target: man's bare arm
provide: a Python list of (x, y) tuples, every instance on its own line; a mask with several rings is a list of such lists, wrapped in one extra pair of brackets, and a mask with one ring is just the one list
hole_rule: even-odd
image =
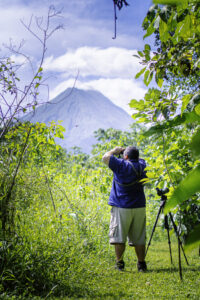
[(124, 149), (123, 147), (115, 147), (115, 148), (109, 151), (104, 154), (102, 159), (105, 164), (108, 165), (109, 165), (110, 157), (113, 155), (117, 155), (121, 153)]

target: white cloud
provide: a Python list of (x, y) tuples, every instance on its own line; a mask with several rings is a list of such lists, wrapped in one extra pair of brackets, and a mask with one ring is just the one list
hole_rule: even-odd
[[(101, 49), (103, 48), (89, 47), (81, 47), (77, 49), (71, 49), (65, 54), (56, 58), (52, 56), (47, 58), (45, 61), (44, 68), (48, 71), (57, 71), (57, 78), (59, 73), (60, 82), (50, 93), (50, 98), (53, 98), (68, 88), (74, 85), (78, 88), (85, 89), (94, 89), (99, 91), (109, 98), (112, 102), (126, 110), (129, 114), (133, 111), (127, 106), (131, 99), (142, 99), (146, 91), (141, 81), (133, 79), (135, 75), (141, 68), (138, 59), (132, 56), (136, 53), (136, 50), (130, 50), (123, 48), (112, 47)], [(75, 81), (78, 69), (79, 71), (79, 75), (77, 81)]]
[[(135, 81), (134, 76), (142, 68), (138, 60), (132, 55), (136, 53), (136, 50), (129, 50), (139, 48), (143, 43), (138, 32), (135, 34), (130, 33), (128, 26), (126, 31), (120, 31), (116, 40), (112, 40), (113, 32), (113, 18), (109, 17), (114, 13), (111, 9), (112, 5), (106, 8), (105, 12), (103, 3), (100, 15), (98, 9), (93, 16), (94, 0), (78, 0), (68, 1), (58, 0), (56, 5), (64, 4), (63, 18), (58, 21), (58, 23), (64, 23), (66, 30), (60, 31), (54, 34), (48, 42), (48, 56), (44, 65), (49, 75), (56, 79), (52, 81), (50, 96), (53, 98), (68, 87), (72, 87), (74, 82), (73, 75), (75, 78), (79, 69), (79, 77), (76, 83), (76, 86), (83, 89), (95, 89), (101, 92), (116, 104), (122, 107), (129, 112), (128, 102), (133, 98), (140, 99), (145, 94), (145, 89), (140, 81)], [(23, 26), (20, 22), (20, 19), (24, 19), (28, 23), (32, 14), (37, 16), (46, 15), (50, 0), (39, 1), (31, 1), (28, 4), (20, 0), (9, 0), (9, 5), (4, 2), (0, 3), (0, 22), (1, 32), (0, 43), (7, 42), (11, 36), (18, 42), (24, 38), (28, 41), (25, 50), (37, 61), (41, 52), (39, 43), (33, 37)], [(15, 55), (14, 60), (20, 63), (22, 58)]]
[(134, 77), (137, 72), (141, 69), (138, 59), (132, 56), (136, 53), (136, 50), (128, 50), (128, 49), (112, 47), (103, 49), (91, 47), (81, 47), (77, 49), (70, 50), (65, 54), (55, 58), (53, 56), (49, 57), (45, 60), (44, 67), (46, 70), (53, 71), (62, 72), (69, 76), (75, 71), (79, 70), (80, 75), (81, 77), (92, 76), (99, 76), (117, 78), (115, 77), (127, 78)]
[[(86, 45), (94, 47), (108, 47), (112, 46), (123, 47), (127, 47), (128, 44), (130, 49), (132, 46), (140, 48), (143, 43), (137, 35), (129, 34), (128, 31), (118, 35), (117, 39), (113, 40), (113, 22), (112, 13), (113, 15), (112, 4), (109, 8), (110, 17), (104, 17), (104, 15), (93, 15), (94, 4), (94, 0), (90, 0), (82, 1), (78, 0), (68, 1), (59, 0), (54, 4), (58, 10), (63, 7), (62, 18), (58, 18), (51, 20), (54, 25), (63, 24), (65, 29), (54, 33), (48, 41), (47, 47), (49, 55), (53, 54), (56, 56), (64, 53), (68, 47), (75, 48), (82, 47)], [(32, 56), (37, 57), (40, 53), (40, 44), (23, 26), (20, 21), (21, 18), (28, 24), (32, 15), (33, 15), (33, 22), (36, 15), (45, 17), (47, 14), (48, 8), (52, 1), (48, 0), (41, 1), (39, 2), (35, 0), (25, 4), (24, 1), (16, 0), (10, 0), (0, 3), (0, 27), (1, 29), (0, 44), (9, 42), (10, 37), (17, 44), (24, 38), (27, 42), (25, 45), (25, 50), (31, 53)]]
[(101, 78), (97, 80), (92, 80), (85, 82), (77, 80), (76, 83), (74, 79), (69, 79), (62, 82), (53, 89), (50, 93), (50, 97), (51, 99), (55, 97), (68, 88), (74, 86), (81, 89), (91, 89), (98, 90), (111, 100), (111, 101), (125, 110), (130, 114), (133, 112), (128, 105), (131, 99), (135, 98), (139, 100), (143, 97), (146, 91), (142, 86), (140, 82), (136, 82), (130, 79), (114, 78)]
[(27, 60), (24, 56), (20, 55), (11, 55), (10, 57), (12, 61), (16, 64), (21, 64), (19, 65), (27, 63)]

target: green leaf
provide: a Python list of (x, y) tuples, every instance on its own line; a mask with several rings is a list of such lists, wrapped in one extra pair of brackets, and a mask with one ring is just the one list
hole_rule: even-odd
[(164, 80), (160, 78), (158, 78), (157, 81), (157, 85), (161, 88), (163, 84)]
[(169, 38), (169, 29), (167, 24), (162, 20), (160, 20), (159, 28), (160, 38), (162, 42), (166, 42)]
[(147, 29), (146, 33), (143, 38), (144, 39), (149, 36), (153, 34), (154, 33), (156, 28), (154, 26), (154, 20), (149, 27)]
[(182, 102), (181, 113), (181, 115), (186, 108), (190, 100), (192, 95), (191, 94), (187, 94), (189, 95), (185, 95), (182, 99)]
[(161, 20), (160, 16), (157, 16), (156, 20), (155, 18), (154, 27), (155, 29), (159, 29), (160, 22)]
[(162, 131), (163, 130), (170, 129), (170, 128), (178, 126), (184, 123), (186, 124), (189, 123), (199, 122), (200, 124), (200, 116), (199, 116), (193, 111), (194, 112), (187, 113), (183, 113), (182, 116), (180, 115), (177, 116), (173, 119), (161, 124), (154, 126), (152, 126), (149, 130), (142, 134), (147, 137), (148, 137), (154, 134), (161, 133)]
[(141, 51), (137, 51), (140, 57), (144, 57), (144, 53)]
[(135, 79), (139, 78), (144, 72), (146, 69), (146, 68), (145, 66), (142, 70), (135, 75)]
[(200, 102), (195, 108), (195, 110), (196, 114), (200, 116)]
[(138, 109), (141, 110), (142, 109), (143, 111), (144, 105), (144, 101), (143, 100), (139, 100), (139, 101), (135, 99), (132, 99), (129, 104), (130, 107), (135, 109), (138, 110)]
[(166, 215), (172, 208), (173, 208), (177, 205), (180, 204), (186, 200), (187, 200), (193, 195), (198, 192), (200, 192), (200, 165), (193, 170), (185, 177), (174, 191), (170, 199), (166, 203), (164, 211)]
[(187, 1), (185, 0), (153, 0), (154, 5), (155, 4), (168, 5), (176, 6), (177, 5), (181, 5)]
[(195, 113), (195, 111), (194, 111), (190, 113), (185, 113), (185, 115), (186, 119), (184, 123), (188, 123), (199, 122), (200, 124), (200, 116)]
[(144, 75), (144, 82), (146, 86), (147, 84), (147, 80), (150, 72), (151, 71), (147, 70)]
[(184, 123), (186, 124), (189, 123), (200, 122), (200, 116), (199, 116), (194, 112), (196, 111), (191, 111), (193, 112), (185, 113), (184, 113), (181, 115), (176, 116), (173, 120), (169, 121), (164, 125), (170, 127), (178, 126)]
[(139, 55), (135, 55), (134, 53), (133, 57), (135, 57), (139, 59), (140, 59), (140, 56)]
[(196, 226), (195, 227), (192, 232), (191, 232), (186, 240), (185, 247), (185, 248), (187, 251), (190, 250), (195, 249), (193, 248), (199, 247), (200, 243), (200, 224)]
[(196, 105), (200, 103), (200, 93), (198, 92), (192, 97), (191, 102), (192, 102)]
[(144, 82), (147, 87), (151, 81), (153, 77), (153, 71), (149, 72), (151, 71), (147, 70), (144, 75)]
[(143, 136), (147, 137), (151, 136), (155, 134), (161, 134), (163, 131), (165, 127), (162, 125), (155, 125), (157, 126), (152, 126), (149, 130), (144, 133), (143, 132)]
[(193, 134), (191, 145), (190, 143), (190, 147), (195, 156), (199, 156), (200, 154), (200, 129), (194, 136)]
[(187, 15), (184, 19), (184, 21), (180, 23), (181, 25), (181, 26), (180, 30), (178, 34), (179, 34), (179, 37), (181, 37), (186, 40), (188, 40), (188, 39), (193, 37), (194, 31), (193, 22), (191, 21), (193, 21), (191, 16), (189, 15)]
[(151, 71), (148, 77), (147, 84), (148, 86), (152, 80), (153, 76), (153, 71)]
[(145, 44), (144, 48), (145, 50), (150, 52), (151, 50), (151, 48), (149, 44)]

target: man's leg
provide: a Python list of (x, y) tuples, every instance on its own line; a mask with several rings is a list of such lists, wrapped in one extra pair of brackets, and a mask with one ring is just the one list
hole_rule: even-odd
[(123, 256), (125, 249), (125, 244), (120, 243), (122, 244), (115, 244), (115, 250), (116, 258), (117, 262), (121, 260), (123, 260)]
[(143, 272), (147, 270), (147, 266), (145, 260), (145, 245), (138, 245), (136, 246), (135, 247), (135, 251), (138, 259), (137, 266), (139, 272)]
[(128, 234), (129, 242), (129, 246), (134, 246), (138, 261), (137, 265), (138, 269), (138, 271), (144, 271), (147, 269), (145, 259), (145, 249), (146, 237), (145, 239), (146, 233), (146, 221), (145, 208), (135, 208), (137, 209), (133, 209), (133, 221)]
[(116, 263), (115, 268), (120, 271), (123, 271), (125, 266), (125, 264), (123, 260), (123, 256), (125, 249), (125, 243), (117, 243), (113, 244), (115, 245)]
[(138, 245), (136, 246), (135, 247), (135, 251), (139, 262), (143, 262), (145, 259), (145, 245)]
[(114, 245), (115, 247), (116, 261), (116, 269), (121, 270), (123, 270), (125, 265), (123, 259), (123, 255), (125, 250), (125, 246), (128, 232), (132, 219), (129, 215), (129, 209), (120, 208), (116, 207), (112, 207), (111, 214), (109, 237), (110, 244)]

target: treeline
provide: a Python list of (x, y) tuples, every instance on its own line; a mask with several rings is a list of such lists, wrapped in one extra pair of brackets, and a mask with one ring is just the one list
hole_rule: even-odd
[[(145, 129), (135, 123), (128, 132), (111, 129), (106, 130), (100, 129), (95, 133), (98, 143), (93, 146), (92, 155), (83, 154), (79, 148), (74, 148), (72, 152), (68, 152), (56, 144), (54, 140), (57, 137), (62, 138), (62, 127), (53, 123), (48, 127), (44, 124), (27, 122), (10, 127), (1, 144), (1, 211), (1, 263), (1, 286), (2, 292), (24, 295), (45, 295), (49, 293), (60, 296), (65, 295), (80, 295), (85, 292), (84, 281), (91, 281), (91, 264), (93, 272), (100, 262), (95, 258), (100, 257), (108, 262), (113, 252), (108, 250), (109, 208), (107, 204), (112, 181), (112, 173), (102, 162), (102, 157), (105, 152), (118, 145), (125, 147), (129, 145), (135, 145), (141, 149), (140, 156), (147, 160), (149, 181), (146, 188), (147, 199), (147, 232), (149, 237), (160, 203), (160, 199), (156, 194), (155, 187), (163, 188), (169, 181), (169, 171), (166, 167), (166, 158), (168, 163), (170, 158), (163, 149), (175, 148), (176, 154), (171, 150), (175, 158), (170, 160), (170, 173), (173, 179), (189, 171), (193, 162), (185, 147), (178, 157), (179, 151), (175, 141), (170, 139), (144, 137)], [(185, 202), (174, 210), (175, 220), (183, 239), (191, 232), (198, 220), (200, 209), (197, 202), (197, 195)], [(162, 239), (162, 235), (156, 234), (155, 238)], [(186, 133), (188, 143), (189, 132)]]

